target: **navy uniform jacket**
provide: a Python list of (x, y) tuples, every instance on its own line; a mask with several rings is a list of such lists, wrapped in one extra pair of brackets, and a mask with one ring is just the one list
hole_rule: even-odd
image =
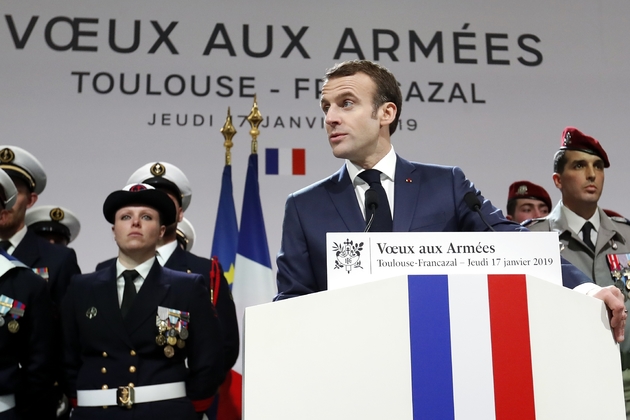
[(12, 256), (31, 268), (48, 268), (48, 286), (54, 304), (59, 306), (72, 276), (76, 274), (80, 274), (80, 269), (78, 265), (75, 251), (71, 248), (55, 245), (40, 237), (29, 229), (24, 237), (12, 254)]
[[(286, 201), (281, 247), (277, 259), (278, 300), (320, 291), (327, 289), (326, 259), (326, 232), (363, 232), (366, 223), (356, 198), (356, 194), (345, 165), (340, 170), (328, 178), (290, 195)], [(393, 232), (434, 232), (489, 231), (480, 216), (470, 209), (463, 198), (469, 192), (475, 193), (482, 204), (481, 211), (486, 221), (497, 231), (527, 231), (519, 225), (506, 220), (500, 210), (484, 199), (459, 168), (410, 162), (398, 156), (396, 165), (393, 224)], [(590, 280), (569, 264), (563, 264), (563, 281), (565, 286), (572, 287)]]
[[(76, 398), (78, 390), (102, 389), (105, 384), (111, 389), (133, 383), (135, 387), (185, 381), (188, 397), (133, 405), (132, 409), (114, 407), (78, 407), (73, 410), (72, 419), (98, 419), (102, 418), (135, 419), (196, 419), (193, 403), (211, 398), (224, 378), (222, 355), (223, 344), (218, 320), (201, 277), (162, 268), (156, 260), (136, 297), (127, 317), (123, 320), (120, 310), (116, 284), (116, 269), (115, 264), (94, 273), (74, 277), (62, 305), (62, 323), (64, 334), (64, 367), (66, 375), (66, 391), (70, 398)], [(158, 305), (190, 313), (189, 336), (183, 349), (175, 347), (175, 355), (171, 358), (165, 357), (164, 348), (156, 344), (157, 329), (156, 318)], [(96, 316), (90, 318), (86, 315), (91, 308), (96, 308)]]
[[(223, 332), (225, 372), (229, 371), (236, 361), (239, 351), (239, 336), (237, 318), (235, 308), (230, 289), (222, 269), (220, 271), (221, 283), (219, 287), (219, 291), (216, 308)], [(211, 260), (203, 258), (184, 250), (177, 246), (163, 267), (178, 271), (203, 275), (206, 286), (209, 289), (210, 281)], [(99, 263), (96, 268), (98, 270), (110, 265), (115, 264), (116, 258)]]
[[(51, 350), (53, 338), (52, 304), (44, 280), (27, 268), (13, 268), (0, 277), (0, 294), (16, 300), (26, 305), (24, 316), (18, 319), (19, 329), (16, 333), (9, 332), (8, 324), (12, 319), (10, 313), (4, 316), (5, 323), (0, 329), (0, 395), (17, 394), (17, 409), (24, 418), (33, 419), (55, 419), (56, 402), (51, 399), (43, 400), (42, 396), (51, 394), (54, 381), (53, 376), (54, 361)], [(11, 411), (0, 414), (0, 419), (11, 418)]]

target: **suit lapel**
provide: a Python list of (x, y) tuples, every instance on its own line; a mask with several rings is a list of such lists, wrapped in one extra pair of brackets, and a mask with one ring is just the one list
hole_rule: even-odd
[(138, 293), (127, 316), (124, 321), (126, 329), (130, 335), (144, 323), (151, 316), (155, 317), (157, 313), (157, 308), (168, 292), (170, 286), (163, 281), (163, 270), (159, 263), (156, 259), (148, 275)]
[(602, 251), (602, 250), (610, 240), (614, 238), (617, 242), (624, 243), (626, 242), (622, 235), (618, 234), (616, 228), (612, 222), (606, 214), (598, 206), (598, 210), (600, 217), (600, 230), (597, 235), (596, 254)]
[(330, 182), (326, 187), (330, 197), (339, 215), (350, 232), (362, 232), (365, 228), (365, 221), (358, 204), (353, 186), (344, 164), (341, 169), (330, 178)]
[(124, 342), (130, 346), (132, 345), (123, 323), (123, 320), (119, 305), (118, 294), (116, 283), (116, 265), (114, 264), (104, 270), (97, 272), (98, 276), (94, 284), (96, 307), (99, 313), (101, 313), (107, 321), (107, 325), (112, 328), (115, 332)]
[(397, 156), (395, 177), (394, 200), (393, 232), (409, 232), (416, 209), (420, 193), (421, 180), (413, 164)]

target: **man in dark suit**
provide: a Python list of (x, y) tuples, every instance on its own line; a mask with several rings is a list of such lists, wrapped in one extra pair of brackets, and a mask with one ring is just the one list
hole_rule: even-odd
[(16, 203), (7, 216), (0, 224), (0, 246), (8, 253), (30, 267), (47, 281), (53, 302), (58, 306), (62, 299), (71, 277), (75, 274), (80, 273), (75, 251), (70, 248), (54, 245), (27, 229), (25, 222), (26, 210), (32, 207), (46, 186), (46, 175), (42, 165), (34, 156), (25, 150), (16, 146), (6, 146), (0, 146), (0, 168), (7, 172), (15, 184), (18, 191), (18, 195)]
[(96, 272), (74, 278), (63, 302), (62, 313), (64, 336), (64, 366), (67, 378), (65, 386), (74, 404), (72, 419), (155, 419), (159, 418), (196, 419), (210, 406), (213, 395), (224, 377), (222, 353), (222, 335), (214, 307), (209, 300), (203, 277), (163, 268), (156, 260), (155, 249), (167, 226), (175, 222), (175, 207), (168, 195), (145, 184), (134, 184), (108, 195), (103, 207), (105, 218), (110, 222), (119, 251), (116, 263)]
[[(16, 420), (20, 418), (55, 419), (56, 406), (54, 399), (43, 399), (42, 395), (52, 395), (54, 355), (50, 350), (53, 345), (52, 306), (46, 286), (46, 282), (17, 260), (0, 249), (0, 420)], [(0, 172), (0, 220), (8, 216), (8, 212), (17, 200), (17, 190), (9, 176), (2, 169)]]
[[(378, 64), (363, 60), (356, 60), (339, 64), (327, 71), (322, 89), (321, 107), (325, 115), (326, 130), (333, 155), (346, 161), (338, 172), (327, 178), (289, 196), (286, 203), (281, 246), (277, 260), (278, 300), (320, 291), (327, 289), (326, 264), (326, 232), (363, 231), (367, 225), (371, 230), (407, 232), (485, 231), (489, 229), (467, 201), (471, 195), (479, 200), (481, 213), (493, 230), (510, 231), (526, 230), (505, 219), (500, 211), (484, 198), (459, 168), (409, 162), (395, 154), (390, 137), (396, 131), (402, 105), (402, 94), (393, 74)], [(563, 263), (563, 281), (566, 287), (579, 287), (582, 291), (602, 298), (613, 312), (612, 324), (617, 340), (622, 340), (626, 317), (622, 297), (614, 288), (599, 288), (574, 267)], [(376, 203), (376, 210), (368, 204)]]
[[(239, 350), (239, 335), (235, 307), (227, 281), (220, 266), (216, 263), (214, 270), (211, 260), (196, 255), (180, 248), (177, 241), (177, 223), (183, 220), (184, 214), (192, 199), (192, 191), (189, 181), (183, 172), (175, 165), (165, 162), (151, 162), (138, 169), (130, 177), (126, 184), (139, 183), (146, 183), (167, 194), (173, 202), (176, 208), (176, 222), (167, 225), (163, 237), (159, 239), (157, 250), (157, 260), (164, 267), (174, 270), (202, 275), (206, 281), (206, 287), (210, 290), (212, 301), (216, 308), (224, 335), (224, 347), (225, 372), (229, 371), (237, 359)], [(97, 264), (97, 271), (109, 264), (113, 263), (113, 259)]]

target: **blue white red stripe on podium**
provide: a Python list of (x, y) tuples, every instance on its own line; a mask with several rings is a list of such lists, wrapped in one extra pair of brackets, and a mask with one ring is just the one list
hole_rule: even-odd
[[(524, 275), (480, 275), (488, 280), (483, 282), (487, 287), (470, 288), (470, 276), (425, 275), (408, 277), (413, 410), (413, 419), (452, 420), (474, 419), (519, 420), (534, 420), (535, 412), (526, 282)], [(469, 311), (471, 301), (475, 302), (474, 307), (483, 309), (474, 314)], [(476, 413), (470, 413), (470, 406), (478, 407)]]

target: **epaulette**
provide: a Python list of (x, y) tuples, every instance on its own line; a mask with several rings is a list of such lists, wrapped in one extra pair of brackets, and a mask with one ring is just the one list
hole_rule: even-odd
[(630, 225), (630, 220), (624, 217), (613, 216), (609, 218), (615, 222)]
[(528, 219), (522, 222), (521, 221), (521, 226), (526, 227), (534, 226), (535, 225), (547, 219), (545, 218), (536, 218), (534, 219)]

